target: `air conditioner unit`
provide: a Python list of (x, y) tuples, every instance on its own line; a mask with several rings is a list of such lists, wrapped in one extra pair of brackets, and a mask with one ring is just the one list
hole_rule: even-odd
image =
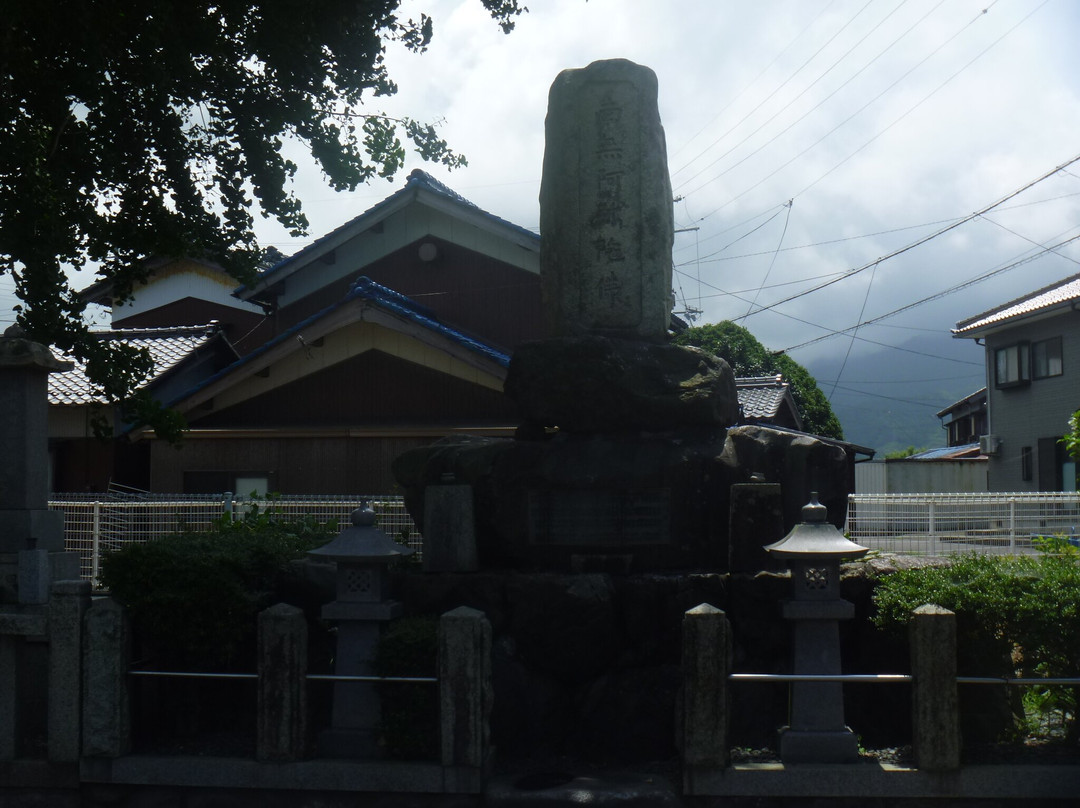
[(985, 455), (990, 456), (994, 456), (999, 453), (1001, 445), (1001, 438), (996, 435), (988, 434), (979, 437), (980, 452)]

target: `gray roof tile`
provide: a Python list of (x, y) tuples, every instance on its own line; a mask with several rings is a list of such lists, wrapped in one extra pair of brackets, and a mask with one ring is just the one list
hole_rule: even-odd
[[(122, 329), (98, 332), (99, 338), (113, 340), (138, 348), (147, 348), (155, 365), (151, 375), (142, 385), (144, 386), (159, 378), (207, 343), (217, 334), (219, 327), (215, 322), (208, 325), (142, 329)], [(105, 398), (100, 395), (95, 395), (86, 374), (85, 364), (64, 356), (60, 357), (74, 362), (75, 366), (70, 372), (49, 374), (48, 399), (50, 404), (65, 405), (82, 405), (90, 403), (105, 403)]]
[(738, 399), (746, 418), (759, 419), (774, 418), (780, 410), (789, 387), (780, 375), (761, 377), (745, 377), (736, 379)]
[(988, 311), (958, 323), (956, 328), (951, 331), (955, 335), (964, 335), (1025, 315), (1029, 315), (1080, 299), (1080, 275), (1075, 275)]

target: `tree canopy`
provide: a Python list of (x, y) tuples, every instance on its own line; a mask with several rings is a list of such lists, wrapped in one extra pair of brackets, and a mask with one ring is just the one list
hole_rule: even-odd
[[(274, 217), (296, 234), (304, 234), (308, 224), (290, 183), (298, 167), (281, 150), (287, 138), (305, 143), (333, 189), (351, 189), (375, 177), (391, 178), (403, 165), (406, 141), (425, 158), (453, 167), (465, 163), (429, 125), (410, 118), (388, 118), (367, 104), (398, 92), (384, 62), (386, 43), (396, 41), (415, 52), (424, 51), (433, 34), (432, 18), (402, 19), (398, 0), (76, 0), (0, 0), (4, 21), (0, 52), (0, 274), (11, 273), (20, 303), (17, 320), (29, 336), (86, 361), (89, 380), (112, 401), (126, 400), (149, 371), (149, 355), (93, 338), (83, 320), (85, 305), (64, 271), (89, 265), (112, 284), (114, 304), (122, 304), (147, 273), (146, 260), (154, 256), (195, 257), (216, 262), (241, 281), (250, 278), (262, 255), (253, 230), (254, 211)], [(525, 9), (517, 0), (479, 0), (505, 32)], [(175, 429), (146, 396), (130, 399), (128, 416)]]
[(745, 328), (728, 320), (715, 324), (692, 327), (678, 335), (675, 341), (681, 344), (697, 346), (726, 360), (737, 377), (774, 375), (779, 373), (789, 383), (793, 398), (801, 414), (804, 430), (817, 435), (839, 439), (843, 439), (843, 430), (828, 401), (809, 372), (787, 355), (770, 352)]

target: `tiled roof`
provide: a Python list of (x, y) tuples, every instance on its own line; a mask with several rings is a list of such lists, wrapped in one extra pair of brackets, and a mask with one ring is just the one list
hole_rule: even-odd
[(1080, 300), (1080, 273), (971, 318), (959, 322), (952, 333), (958, 336), (970, 334), (990, 326), (1002, 323), (1008, 320), (1038, 313)]
[(775, 376), (736, 378), (736, 384), (738, 399), (745, 418), (752, 419), (766, 419), (775, 417), (780, 410), (790, 387), (779, 374)]
[(261, 272), (251, 286), (240, 286), (233, 293), (241, 295), (265, 282), (273, 283), (272, 276), (288, 269), (292, 264), (320, 251), (325, 245), (351, 230), (364, 227), (366, 221), (375, 222), (386, 210), (391, 209), (401, 200), (422, 190), (427, 191), (470, 209), (492, 222), (515, 231), (530, 240), (539, 241), (539, 235), (534, 232), (485, 211), (427, 173), (420, 169), (414, 169), (408, 176), (405, 186), (356, 217), (317, 239), (303, 249)]
[(984, 386), (973, 393), (953, 403), (936, 413), (936, 417), (941, 418), (955, 411), (976, 408), (980, 408), (985, 409), (987, 405), (987, 388)]
[(928, 450), (911, 455), (903, 460), (921, 461), (926, 460), (951, 460), (985, 458), (986, 456), (981, 454), (979, 442), (962, 446), (945, 447)]
[(505, 368), (509, 366), (510, 356), (464, 333), (439, 322), (431, 311), (408, 297), (375, 282), (365, 276), (359, 278), (343, 298), (331, 305), (303, 320), (185, 392), (178, 399), (165, 403), (173, 405), (249, 364), (284, 342), (294, 339), (314, 323), (355, 300), (361, 299), (413, 322), (428, 330), (462, 346)]
[[(98, 332), (97, 336), (101, 339), (114, 340), (126, 345), (148, 349), (154, 364), (152, 374), (141, 386), (152, 383), (207, 343), (217, 334), (219, 329), (215, 322), (208, 325), (143, 329), (123, 329)], [(86, 374), (85, 365), (66, 356), (60, 357), (74, 362), (75, 366), (70, 372), (50, 373), (48, 383), (48, 399), (50, 404), (69, 405), (81, 405), (94, 402), (104, 403), (106, 398), (94, 394)]]

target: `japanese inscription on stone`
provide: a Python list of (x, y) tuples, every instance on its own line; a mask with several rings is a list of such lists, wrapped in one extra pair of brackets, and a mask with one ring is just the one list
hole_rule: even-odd
[(625, 491), (537, 490), (529, 491), (528, 506), (529, 541), (533, 544), (596, 546), (636, 544), (665, 544), (670, 539), (670, 492), (665, 489)]
[(671, 289), (672, 203), (665, 144), (656, 104), (656, 76), (648, 69), (622, 59), (594, 63), (585, 69), (564, 71), (550, 89), (547, 138), (541, 194), (541, 269), (546, 316), (552, 337), (589, 333), (628, 337), (663, 337), (670, 317)]

